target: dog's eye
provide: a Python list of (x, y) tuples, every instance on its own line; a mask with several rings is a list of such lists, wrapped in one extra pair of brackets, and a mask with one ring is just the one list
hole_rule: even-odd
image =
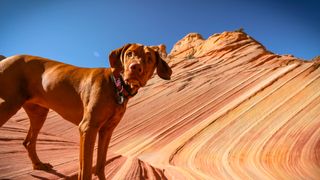
[(133, 53), (134, 52), (131, 51), (127, 52), (127, 57), (131, 58), (132, 56), (133, 58)]

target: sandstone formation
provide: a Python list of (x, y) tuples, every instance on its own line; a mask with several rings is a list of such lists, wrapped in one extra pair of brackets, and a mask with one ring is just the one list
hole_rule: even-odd
[(157, 46), (152, 46), (155, 50), (159, 52), (159, 53), (162, 58), (166, 58), (167, 56), (166, 46), (163, 44), (161, 44)]
[[(317, 58), (312, 61), (302, 61), (290, 55), (277, 55), (270, 52), (262, 45), (242, 31), (217, 33), (205, 40), (199, 34), (191, 33), (178, 42), (173, 48), (167, 59), (173, 68), (172, 80), (164, 82), (156, 76), (131, 100), (124, 118), (114, 132), (107, 158), (106, 175), (107, 179), (320, 179), (320, 62)], [(28, 118), (22, 109), (0, 129), (0, 179), (40, 179), (75, 178), (77, 173), (79, 141), (78, 128), (51, 111), (40, 134), (37, 147), (40, 158), (44, 161), (52, 163), (55, 169), (49, 172), (33, 171), (22, 142), (28, 131)]]

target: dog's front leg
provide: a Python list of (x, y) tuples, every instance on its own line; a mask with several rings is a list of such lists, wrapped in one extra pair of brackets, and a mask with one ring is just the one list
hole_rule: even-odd
[(96, 166), (96, 170), (95, 174), (99, 177), (100, 180), (104, 180), (105, 178), (105, 172), (104, 174), (106, 160), (106, 156), (108, 148), (113, 131), (116, 127), (122, 118), (124, 111), (119, 113), (118, 113), (107, 121), (100, 129), (99, 132), (98, 146), (97, 161)]
[(99, 128), (94, 126), (90, 126), (89, 119), (85, 119), (80, 123), (79, 127), (80, 135), (80, 171), (78, 177), (79, 180), (90, 180), (92, 176), (92, 163), (94, 147), (96, 136)]
[(114, 128), (111, 129), (107, 127), (102, 127), (99, 131), (98, 148), (97, 157), (96, 170), (95, 174), (99, 177), (100, 180), (104, 180), (105, 179), (105, 175), (104, 171), (106, 160), (106, 156), (108, 147), (112, 134), (112, 132)]

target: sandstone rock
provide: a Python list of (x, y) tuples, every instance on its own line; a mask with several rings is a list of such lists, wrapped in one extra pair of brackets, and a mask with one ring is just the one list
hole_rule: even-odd
[(248, 45), (249, 44), (253, 47), (260, 48), (265, 50), (264, 46), (263, 46), (255, 40), (242, 31), (239, 30), (234, 32), (224, 32), (220, 34), (215, 34), (211, 36), (205, 41), (200, 34), (195, 33), (191, 33), (187, 35), (175, 44), (172, 50), (169, 55), (169, 57), (174, 58), (181, 58), (188, 59), (195, 58), (207, 55), (216, 51), (226, 51), (229, 49), (236, 49), (242, 46)]
[(196, 33), (191, 33), (187, 35), (175, 44), (173, 48), (170, 53), (170, 58), (187, 58), (191, 59), (193, 55), (194, 55), (196, 51), (195, 48), (201, 45), (204, 41), (203, 37), (200, 34)]
[[(242, 31), (217, 33), (205, 40), (198, 34), (193, 33), (186, 36), (176, 44), (170, 54), (170, 64), (173, 68), (172, 80), (166, 82), (155, 76), (130, 102), (125, 116), (114, 132), (108, 153), (106, 172), (107, 179), (192, 179), (319, 179), (320, 169), (319, 153), (320, 131), (320, 69), (317, 59), (309, 62), (300, 60), (292, 56), (284, 56), (271, 53), (259, 43)], [(26, 114), (22, 110), (0, 129), (0, 179), (67, 178), (75, 178), (77, 173), (79, 141), (78, 128), (64, 120), (55, 113), (51, 112), (40, 134), (37, 148), (40, 156), (43, 160), (54, 165), (55, 172), (33, 171), (26, 152), (21, 144), (27, 132), (28, 122)], [(190, 59), (185, 57), (191, 55)]]
[(166, 59), (167, 55), (166, 46), (163, 44), (161, 44), (157, 46), (152, 46), (152, 48), (159, 52), (160, 56), (164, 59)]
[(317, 56), (313, 58), (312, 61), (315, 62), (319, 62), (320, 64), (320, 56)]

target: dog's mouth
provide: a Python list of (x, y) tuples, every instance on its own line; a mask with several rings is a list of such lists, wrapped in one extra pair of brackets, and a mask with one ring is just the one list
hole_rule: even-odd
[(141, 87), (141, 85), (140, 81), (133, 79), (124, 79), (125, 84), (129, 87), (131, 87), (129, 88), (135, 91)]

